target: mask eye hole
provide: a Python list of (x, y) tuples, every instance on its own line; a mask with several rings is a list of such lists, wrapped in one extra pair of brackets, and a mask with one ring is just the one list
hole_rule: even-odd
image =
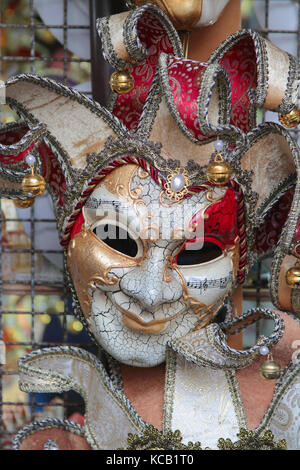
[(195, 249), (197, 250), (183, 248), (177, 255), (175, 259), (176, 264), (180, 266), (187, 266), (196, 265), (208, 262), (213, 260), (221, 256), (223, 252), (221, 248), (217, 245), (211, 242), (205, 241), (201, 249)]
[(132, 258), (136, 258), (139, 252), (139, 247), (137, 243), (134, 239), (126, 229), (120, 226), (111, 224), (100, 224), (93, 229), (94, 234), (104, 243), (116, 251)]

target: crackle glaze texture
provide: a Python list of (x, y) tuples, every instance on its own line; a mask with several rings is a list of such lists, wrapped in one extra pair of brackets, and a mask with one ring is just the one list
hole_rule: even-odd
[[(92, 253), (98, 251), (93, 264), (90, 258), (89, 279), (83, 271), (83, 266), (86, 262), (87, 251), (77, 242), (83, 233), (75, 235), (68, 259), (68, 264), (79, 300), (83, 304), (86, 288), (89, 293), (85, 315), (91, 330), (102, 347), (116, 359), (121, 362), (129, 365), (148, 367), (162, 363), (165, 359), (166, 344), (169, 340), (183, 336), (195, 328), (201, 316), (207, 312), (210, 306), (214, 312), (233, 287), (235, 282), (238, 253), (225, 250), (208, 261), (192, 265), (177, 265), (173, 259), (182, 247), (188, 234), (187, 230), (195, 214), (203, 214), (212, 203), (205, 191), (175, 204), (170, 203), (150, 176), (140, 171), (137, 166), (133, 165), (132, 172), (117, 169), (96, 188), (85, 205), (84, 212), (85, 226), (83, 230), (89, 234), (86, 238)], [(120, 226), (136, 239), (137, 252), (135, 256), (127, 256), (108, 246), (103, 238), (103, 227)], [(225, 189), (215, 189), (211, 195), (216, 201), (225, 194)], [(199, 239), (206, 236), (201, 227), (197, 227)], [(111, 262), (109, 268), (107, 260), (110, 256)], [(105, 268), (101, 266), (105, 258)]]

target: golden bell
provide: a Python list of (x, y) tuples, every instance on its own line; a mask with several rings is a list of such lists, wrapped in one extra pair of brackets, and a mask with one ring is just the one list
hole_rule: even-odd
[(16, 207), (24, 209), (28, 208), (32, 206), (34, 202), (34, 198), (27, 198), (29, 199), (21, 200), (15, 200), (13, 201)]
[(262, 377), (269, 380), (274, 380), (279, 378), (281, 374), (281, 366), (277, 362), (272, 359), (268, 359), (261, 364), (259, 369)]
[(116, 71), (111, 75), (110, 80), (110, 84), (112, 91), (117, 92), (115, 93), (121, 94), (130, 93), (132, 90), (134, 86), (134, 80), (131, 74), (127, 71)]
[(206, 171), (208, 181), (216, 185), (223, 185), (227, 184), (230, 180), (231, 175), (232, 171), (229, 165), (224, 161), (223, 157), (219, 154), (217, 154), (214, 159), (213, 162), (209, 163), (209, 164), (207, 168), (207, 173)]
[(295, 107), (289, 113), (285, 114), (279, 113), (278, 116), (280, 123), (284, 126), (288, 128), (293, 128), (300, 124), (300, 112), (299, 108)]
[(201, 17), (203, 0), (139, 0), (135, 0), (135, 4), (138, 6), (141, 6), (147, 3), (154, 3), (159, 7), (168, 15), (170, 19), (173, 23), (176, 29), (181, 30), (191, 30), (199, 21)]
[(300, 288), (300, 265), (298, 264), (296, 264), (296, 265), (292, 267), (287, 271), (286, 276), (286, 281), (288, 286), (292, 288)]
[(25, 175), (25, 176), (22, 181), (22, 188), (24, 192), (27, 196), (34, 197), (36, 197), (40, 195), (45, 191), (46, 185), (44, 178), (40, 175), (38, 174), (34, 174), (33, 167), (32, 170), (31, 174)]

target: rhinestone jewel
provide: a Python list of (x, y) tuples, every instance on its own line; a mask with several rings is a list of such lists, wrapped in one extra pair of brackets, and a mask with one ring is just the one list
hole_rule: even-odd
[(177, 192), (181, 191), (184, 188), (185, 184), (185, 179), (183, 175), (182, 174), (178, 174), (172, 177), (170, 184), (170, 187), (172, 191)]
[(224, 145), (222, 140), (218, 140), (214, 141), (214, 147), (217, 152), (221, 152), (223, 149)]
[(183, 167), (178, 167), (170, 172), (167, 177), (165, 187), (165, 192), (167, 199), (173, 202), (177, 202), (181, 200), (187, 194), (189, 185), (191, 184), (190, 178), (188, 173)]
[(29, 154), (30, 155), (27, 155), (25, 159), (28, 166), (31, 166), (35, 164), (36, 163), (36, 159), (33, 155)]
[(259, 348), (261, 349), (259, 350), (261, 355), (268, 355), (269, 353), (269, 348), (267, 346), (263, 346)]

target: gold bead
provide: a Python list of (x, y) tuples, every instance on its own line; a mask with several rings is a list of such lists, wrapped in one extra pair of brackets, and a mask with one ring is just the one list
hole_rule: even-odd
[(219, 154), (218, 153), (215, 157), (213, 162), (209, 163), (208, 167), (207, 168), (207, 175), (208, 181), (216, 185), (223, 185), (227, 184), (230, 180), (231, 175), (232, 171), (229, 165), (224, 161), (223, 157)]
[(284, 126), (288, 128), (292, 128), (295, 127), (300, 124), (300, 109), (296, 107), (286, 114), (279, 113), (278, 115), (280, 123)]
[(300, 288), (300, 265), (298, 264), (296, 264), (296, 265), (292, 267), (287, 271), (286, 276), (286, 281), (288, 286), (292, 288)]
[(34, 198), (29, 198), (25, 200), (15, 200), (13, 201), (16, 207), (24, 209), (28, 208), (32, 206), (34, 202)]
[(110, 80), (110, 84), (112, 91), (117, 92), (115, 93), (121, 94), (130, 93), (132, 90), (134, 86), (134, 80), (131, 74), (127, 71), (116, 71), (111, 75)]
[(262, 377), (269, 380), (274, 380), (279, 378), (281, 374), (281, 366), (277, 362), (272, 359), (268, 359), (261, 364), (259, 369)]
[(40, 175), (36, 174), (32, 173), (25, 176), (22, 181), (22, 188), (25, 194), (34, 197), (36, 197), (40, 195), (45, 191), (46, 185), (44, 178)]

